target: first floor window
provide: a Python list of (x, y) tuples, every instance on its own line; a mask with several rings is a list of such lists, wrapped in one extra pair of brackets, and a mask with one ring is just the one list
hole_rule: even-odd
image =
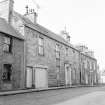
[(70, 55), (68, 53), (68, 48), (66, 48), (66, 56)]
[(60, 59), (57, 59), (56, 57), (56, 68), (57, 76), (57, 80), (59, 80), (59, 79), (60, 73), (59, 75), (60, 71)]
[(56, 45), (56, 50), (55, 48), (56, 52), (56, 59), (60, 59), (60, 47), (57, 43)]
[(59, 79), (60, 73), (59, 75), (60, 71), (60, 66), (58, 66), (56, 67), (57, 75), (57, 80), (59, 80)]
[(39, 38), (38, 42), (39, 46), (39, 53), (38, 51), (39, 55), (44, 55), (44, 39), (40, 37)]
[(12, 39), (9, 37), (5, 36), (3, 39), (3, 51), (6, 52), (11, 52), (12, 50)]

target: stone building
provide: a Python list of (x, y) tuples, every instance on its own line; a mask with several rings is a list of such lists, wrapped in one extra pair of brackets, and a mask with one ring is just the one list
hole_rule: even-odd
[(23, 89), (24, 87), (24, 81), (25, 83), (24, 79), (25, 75), (24, 68), (24, 55), (23, 57), (24, 51), (24, 38), (11, 27), (4, 19), (0, 18), (0, 89), (2, 90), (19, 89)]
[(81, 55), (80, 60), (80, 64), (81, 62), (80, 67), (81, 69), (80, 70), (81, 74), (80, 72), (81, 76), (81, 84), (89, 85), (87, 84), (91, 85), (96, 84), (97, 74), (97, 61), (94, 57), (94, 55), (93, 51), (91, 51), (88, 49), (89, 48), (83, 45), (79, 45), (75, 47), (80, 51), (80, 57)]
[[(84, 67), (85, 59), (90, 62), (91, 61), (96, 63), (96, 60), (92, 57), (83, 53), (72, 45), (69, 41), (70, 41), (70, 36), (65, 31), (61, 36), (54, 33), (42, 26), (37, 23), (37, 14), (33, 9), (29, 9), (28, 6), (26, 7), (27, 11), (25, 15), (22, 15), (18, 13), (13, 10), (13, 0), (4, 0), (4, 1), (0, 3), (0, 6), (1, 4), (2, 8), (0, 8), (1, 13), (1, 17), (4, 17), (7, 22), (11, 24), (14, 28), (15, 30), (19, 32), (22, 37), (23, 35), (25, 40), (24, 43), (24, 58), (25, 64), (24, 62), (25, 78), (23, 75), (24, 84), (25, 82), (24, 86), (27, 88), (44, 88), (58, 86), (67, 86), (83, 84), (89, 84), (90, 79), (89, 77), (90, 69), (85, 70)], [(5, 10), (7, 12), (3, 13), (2, 10), (5, 6), (6, 7)], [(87, 75), (89, 76), (84, 76)]]
[(38, 24), (36, 20), (37, 16), (37, 15), (34, 11), (30, 12), (28, 10), (27, 14), (26, 14), (23, 16), (15, 12), (13, 14), (12, 23), (11, 23), (16, 30), (20, 30), (19, 31), (25, 38), (25, 51), (26, 57), (25, 55), (26, 61), (26, 87), (32, 88), (30, 87), (40, 88), (45, 87), (43, 88), (49, 87), (70, 85), (74, 85), (79, 84), (79, 51), (69, 43), (65, 39), (58, 35), (57, 35), (44, 27)]
[[(79, 51), (75, 49), (72, 45), (67, 42), (66, 40), (45, 28), (38, 24), (34, 23), (31, 22), (28, 18), (24, 17), (19, 14), (15, 12), (14, 13), (14, 18), (13, 22), (14, 27), (16, 26), (17, 31), (19, 29), (16, 24), (14, 21), (17, 20), (23, 25), (24, 24), (24, 25), (22, 28), (24, 27), (24, 31), (22, 31), (25, 38), (26, 54), (26, 75), (27, 73), (26, 80), (26, 87), (32, 87), (32, 86), (36, 88), (45, 87), (49, 87), (69, 85), (78, 83), (79, 85), (79, 70), (78, 72), (79, 64)], [(42, 79), (42, 75), (43, 77), (43, 82)], [(30, 79), (28, 78), (33, 77)], [(21, 19), (21, 23), (20, 21)], [(21, 26), (20, 24), (19, 26)], [(31, 14), (32, 16), (32, 13)], [(42, 84), (43, 83), (45, 84)], [(15, 23), (15, 25), (14, 24)]]

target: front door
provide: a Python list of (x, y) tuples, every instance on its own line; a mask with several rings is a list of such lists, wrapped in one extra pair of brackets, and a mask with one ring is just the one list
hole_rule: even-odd
[(71, 77), (71, 69), (69, 64), (65, 64), (65, 79), (66, 85), (71, 85), (72, 84)]
[(27, 66), (26, 78), (26, 87), (28, 88), (32, 88), (32, 68), (28, 67)]

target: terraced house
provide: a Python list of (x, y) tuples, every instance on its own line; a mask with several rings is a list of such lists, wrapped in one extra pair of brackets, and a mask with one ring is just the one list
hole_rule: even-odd
[[(87, 59), (87, 62), (89, 62), (89, 66), (92, 62), (94, 66), (95, 65), (94, 71), (98, 71), (96, 67), (97, 63), (96, 59), (85, 53), (83, 53), (77, 48), (70, 44), (70, 38), (67, 32), (63, 31), (61, 35), (58, 35), (54, 33), (42, 26), (37, 23), (37, 14), (32, 8), (30, 11), (27, 5), (26, 10), (27, 10), (25, 15), (22, 15), (18, 13), (13, 10), (13, 0), (4, 0), (4, 1), (0, 3), (1, 7), (1, 17), (3, 17), (6, 21), (10, 23), (13, 28), (22, 36), (24, 36), (24, 55), (23, 55), (25, 63), (24, 62), (25, 72), (25, 77), (23, 76), (24, 81), (23, 82), (25, 88), (45, 88), (59, 86), (67, 86), (85, 84), (93, 84), (97, 82), (95, 80), (94, 82), (95, 74), (95, 73), (92, 72), (90, 76), (89, 72), (90, 74), (90, 68), (88, 68), (84, 69), (84, 64), (85, 60), (83, 59)], [(4, 10), (7, 12), (2, 12), (4, 7), (6, 7)], [(94, 78), (92, 75), (94, 74)]]
[(11, 27), (4, 19), (0, 18), (0, 89), (3, 90), (19, 89), (23, 89), (24, 87), (24, 81), (25, 83), (24, 79), (25, 75), (23, 74), (25, 73), (24, 70), (24, 55), (23, 57), (24, 53), (24, 38)]

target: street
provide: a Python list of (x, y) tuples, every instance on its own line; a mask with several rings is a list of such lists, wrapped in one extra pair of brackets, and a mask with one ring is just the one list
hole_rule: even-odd
[(37, 92), (21, 94), (6, 96), (0, 96), (0, 105), (105, 105), (105, 100), (104, 102), (105, 96), (105, 87), (81, 87), (77, 88), (71, 88), (65, 89), (53, 90)]

